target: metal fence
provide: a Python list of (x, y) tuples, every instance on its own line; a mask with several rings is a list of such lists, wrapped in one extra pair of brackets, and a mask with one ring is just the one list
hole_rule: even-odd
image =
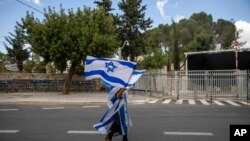
[(177, 98), (187, 98), (185, 99), (193, 98), (197, 98), (216, 99), (220, 98), (241, 99), (249, 99), (250, 87), (250, 82), (249, 84), (250, 78), (249, 71), (243, 70), (245, 71), (236, 70), (238, 71), (232, 70), (220, 70), (216, 71), (187, 71), (189, 72), (184, 71), (172, 72), (167, 74), (157, 73), (148, 73), (143, 75), (142, 77), (137, 83), (133, 89), (138, 90), (148, 91), (150, 96), (155, 95), (172, 96)]

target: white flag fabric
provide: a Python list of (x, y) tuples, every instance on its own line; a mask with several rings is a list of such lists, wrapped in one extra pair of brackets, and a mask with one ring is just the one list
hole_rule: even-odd
[(115, 95), (120, 89), (121, 88), (114, 87), (109, 91), (108, 96), (109, 94), (108, 98), (109, 108), (102, 117), (99, 123), (94, 125), (94, 128), (101, 133), (105, 134), (109, 134), (108, 133), (114, 122), (117, 116), (119, 115), (120, 120), (120, 124), (122, 135), (127, 135), (129, 126), (132, 126), (132, 122), (128, 113), (127, 104), (127, 92), (126, 90), (123, 94), (123, 98), (121, 99), (117, 99)]
[(126, 88), (130, 88), (133, 87), (140, 77), (144, 74), (145, 70), (134, 70), (130, 79)]
[(91, 56), (87, 56), (85, 64), (85, 68), (84, 75), (86, 80), (90, 80), (96, 78), (100, 78), (105, 82), (115, 87), (127, 87), (132, 74), (134, 71), (135, 66), (136, 68), (136, 63), (122, 60), (114, 60), (106, 58), (96, 58)]

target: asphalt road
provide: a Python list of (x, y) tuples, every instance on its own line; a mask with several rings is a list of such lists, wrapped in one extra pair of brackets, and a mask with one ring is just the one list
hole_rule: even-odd
[[(229, 141), (229, 124), (250, 124), (250, 106), (243, 106), (239, 107), (231, 106), (215, 106), (193, 105), (184, 105), (170, 104), (166, 105), (157, 103), (155, 104), (129, 105), (129, 111), (133, 122), (133, 126), (130, 129), (128, 137), (129, 137), (129, 141)], [(10, 104), (6, 105), (0, 105), (0, 141), (103, 141), (105, 135), (97, 134), (93, 128), (93, 124), (97, 123), (102, 115), (106, 110), (107, 106), (103, 104), (73, 105), (39, 105), (35, 104), (29, 105), (17, 105)], [(122, 140), (120, 137), (115, 137), (114, 141)]]

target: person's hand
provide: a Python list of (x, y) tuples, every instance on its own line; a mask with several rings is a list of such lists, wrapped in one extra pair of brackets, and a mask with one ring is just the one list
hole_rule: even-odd
[(118, 92), (115, 94), (117, 99), (122, 99), (123, 94), (126, 89), (124, 88), (120, 88)]

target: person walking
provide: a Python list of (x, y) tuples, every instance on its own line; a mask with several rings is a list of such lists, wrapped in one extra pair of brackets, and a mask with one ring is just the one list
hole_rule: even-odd
[(112, 141), (112, 138), (119, 135), (123, 135), (123, 141), (128, 141), (128, 136), (127, 138), (128, 132), (128, 126), (132, 126), (132, 123), (129, 116), (127, 109), (127, 96), (128, 90), (124, 88), (121, 88), (109, 86), (108, 100), (108, 104), (109, 108), (106, 112), (101, 119), (99, 123), (94, 125), (94, 128), (103, 133), (106, 134), (105, 141)]
[(107, 135), (105, 138), (106, 141), (111, 141), (114, 136), (119, 135), (123, 135), (123, 141), (128, 141), (127, 137), (128, 131), (128, 125), (133, 126), (129, 116), (127, 109), (127, 100), (128, 90), (132, 88), (145, 71), (146, 70), (135, 70), (137, 63), (123, 60), (115, 60), (107, 58), (98, 58), (87, 55), (84, 67), (85, 67), (84, 71), (84, 75), (86, 80), (91, 80), (97, 78), (101, 79), (104, 85), (109, 88), (108, 99), (108, 104), (109, 108), (106, 112), (101, 119), (99, 123), (94, 125), (95, 129)]

